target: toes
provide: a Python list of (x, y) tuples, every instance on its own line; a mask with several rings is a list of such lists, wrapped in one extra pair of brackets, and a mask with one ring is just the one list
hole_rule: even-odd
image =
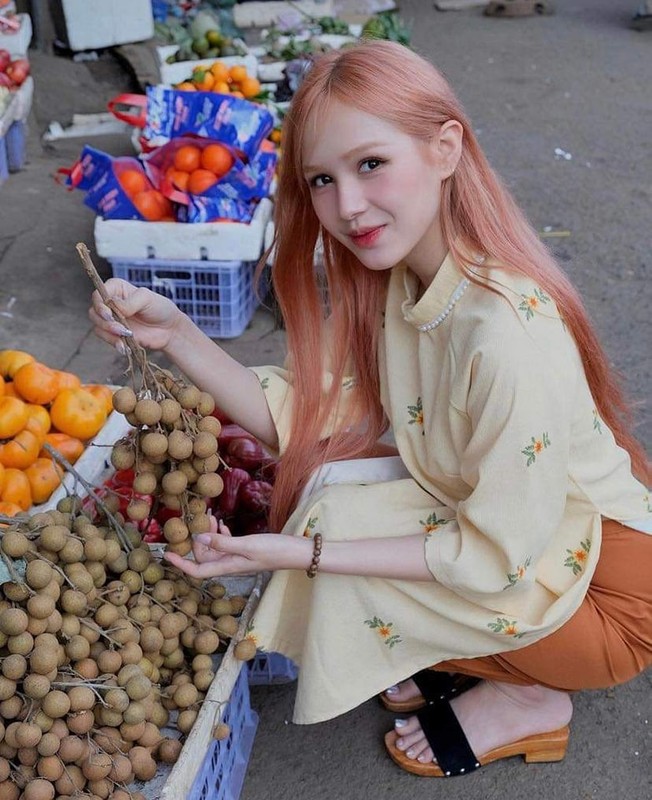
[(421, 727), (418, 719), (415, 715), (406, 719), (401, 719), (395, 720), (394, 727), (397, 734), (401, 737), (417, 732), (421, 732)]

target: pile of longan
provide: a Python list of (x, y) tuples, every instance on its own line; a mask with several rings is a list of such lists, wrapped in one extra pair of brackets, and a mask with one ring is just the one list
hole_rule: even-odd
[[(56, 510), (16, 519), (10, 527), (0, 528), (0, 558), (14, 579), (1, 585), (0, 604), (0, 799), (9, 800), (143, 800), (143, 795), (128, 788), (134, 780), (150, 781), (157, 772), (157, 762), (174, 763), (215, 674), (215, 655), (238, 630), (238, 616), (247, 602), (244, 597), (227, 598), (222, 584), (201, 584), (162, 564), (143, 541), (136, 525), (108, 508), (70, 496), (59, 502)], [(241, 659), (255, 655), (254, 643), (244, 639), (236, 648)], [(160, 729), (175, 726), (182, 738), (164, 736)], [(215, 736), (224, 735), (224, 725), (217, 725)]]
[(122, 439), (113, 446), (111, 460), (116, 469), (135, 469), (133, 488), (135, 493), (152, 497), (152, 503), (141, 497), (133, 497), (125, 512), (131, 521), (140, 522), (152, 516), (154, 503), (181, 512), (181, 516), (168, 519), (162, 529), (168, 549), (184, 556), (191, 550), (191, 534), (209, 531), (207, 501), (220, 495), (223, 489), (223, 480), (218, 473), (221, 463), (217, 444), (222, 425), (212, 413), (216, 405), (211, 395), (174, 377), (161, 369), (162, 378), (158, 387), (159, 399), (154, 399), (149, 389), (138, 394), (130, 387), (121, 388), (113, 394), (113, 405), (136, 429), (134, 435)]

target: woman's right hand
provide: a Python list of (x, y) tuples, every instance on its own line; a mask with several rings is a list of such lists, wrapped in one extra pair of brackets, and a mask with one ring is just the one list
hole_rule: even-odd
[[(105, 282), (105, 290), (125, 319), (128, 330), (132, 332), (135, 342), (145, 348), (156, 350), (166, 350), (184, 315), (171, 300), (148, 289), (136, 287), (124, 280), (112, 278)], [(92, 294), (92, 304), (89, 310), (89, 316), (95, 327), (94, 331), (97, 336), (120, 349), (121, 336), (127, 333), (117, 321), (97, 291)]]

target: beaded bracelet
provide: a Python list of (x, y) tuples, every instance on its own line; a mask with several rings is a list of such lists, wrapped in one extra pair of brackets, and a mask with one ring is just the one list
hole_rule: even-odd
[(314, 544), (312, 560), (310, 565), (306, 572), (308, 578), (314, 578), (318, 570), (322, 547), (322, 534), (316, 533), (313, 539)]

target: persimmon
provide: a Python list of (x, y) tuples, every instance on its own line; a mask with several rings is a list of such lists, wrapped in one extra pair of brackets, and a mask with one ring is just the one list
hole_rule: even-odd
[(189, 193), (197, 195), (202, 194), (217, 182), (218, 180), (217, 176), (211, 171), (204, 169), (196, 169), (190, 174), (188, 182), (187, 190)]
[(53, 424), (58, 431), (83, 440), (89, 439), (96, 435), (102, 427), (106, 419), (106, 410), (102, 403), (89, 392), (81, 389), (65, 389), (58, 393), (50, 409), (50, 415)]
[(203, 149), (201, 156), (201, 167), (215, 174), (216, 176), (221, 177), (227, 173), (231, 169), (234, 160), (232, 155), (226, 147), (220, 144), (210, 144)]
[(49, 498), (54, 490), (60, 485), (64, 474), (61, 467), (48, 458), (39, 458), (25, 470), (25, 474), (29, 482), (33, 504), (38, 504), (46, 502)]
[(113, 404), (112, 400), (113, 396), (113, 389), (107, 385), (99, 384), (85, 384), (82, 388), (89, 392), (103, 403), (107, 414), (107, 417), (113, 410)]
[(29, 430), (25, 429), (16, 434), (12, 439), (0, 445), (0, 462), (7, 468), (14, 468), (23, 470), (30, 466), (37, 459), (41, 445), (39, 437), (34, 433)]
[(244, 95), (241, 91), (237, 90), (229, 92), (233, 98), (234, 97), (241, 99), (244, 99)]
[(54, 370), (58, 383), (58, 391), (59, 391), (65, 388), (79, 388), (81, 385), (81, 381), (79, 377), (72, 373), (58, 370)]
[(223, 94), (230, 94), (230, 84), (226, 81), (218, 81), (214, 84), (213, 91), (214, 93)]
[(9, 396), (0, 397), (0, 439), (5, 439), (12, 438), (25, 427), (29, 416), (27, 406), (24, 401), (18, 398)]
[[(84, 445), (82, 441), (77, 438), (64, 433), (48, 433), (45, 437), (43, 444), (47, 444), (63, 456), (70, 464), (74, 464), (84, 452)], [(41, 458), (53, 459), (47, 450), (42, 448), (38, 455)]]
[(0, 500), (18, 505), (22, 511), (27, 511), (32, 504), (31, 489), (28, 478), (23, 471), (15, 468), (6, 468), (5, 472)]
[(193, 82), (199, 91), (210, 91), (213, 87), (215, 82), (215, 78), (210, 70), (199, 70), (193, 74)]
[(0, 375), (0, 397), (4, 396), (5, 392), (5, 382), (4, 378)]
[(58, 379), (55, 370), (39, 362), (34, 361), (24, 365), (14, 374), (14, 385), (21, 396), (30, 403), (45, 405), (51, 402), (55, 397), (58, 391)]
[(175, 168), (186, 172), (191, 173), (200, 167), (201, 161), (201, 149), (193, 145), (183, 145), (175, 152), (173, 162)]
[(8, 397), (12, 397), (22, 399), (16, 389), (14, 385), (13, 381), (5, 382), (4, 391), (4, 395), (2, 396)]
[(144, 173), (135, 169), (125, 169), (118, 175), (118, 180), (125, 193), (130, 197), (149, 188), (149, 183)]
[(7, 350), (0, 351), (0, 374), (4, 378), (8, 378), (13, 380), (15, 373), (25, 364), (36, 360), (34, 356), (26, 352), (18, 350)]
[[(23, 509), (17, 504), (12, 502), (4, 501), (0, 501), (0, 515), (7, 517), (13, 517), (18, 514), (22, 513)], [(8, 527), (8, 523), (1, 523), (0, 527)]]
[(183, 81), (183, 83), (177, 84), (175, 88), (179, 91), (197, 91), (196, 87), (192, 82), (188, 81)]
[(152, 189), (140, 192), (133, 197), (132, 202), (144, 218), (149, 221), (160, 221), (163, 217), (171, 215), (172, 209), (170, 202), (157, 190)]
[(220, 61), (215, 61), (210, 67), (210, 71), (214, 77), (215, 81), (227, 82), (229, 77), (229, 68), (225, 63)]

